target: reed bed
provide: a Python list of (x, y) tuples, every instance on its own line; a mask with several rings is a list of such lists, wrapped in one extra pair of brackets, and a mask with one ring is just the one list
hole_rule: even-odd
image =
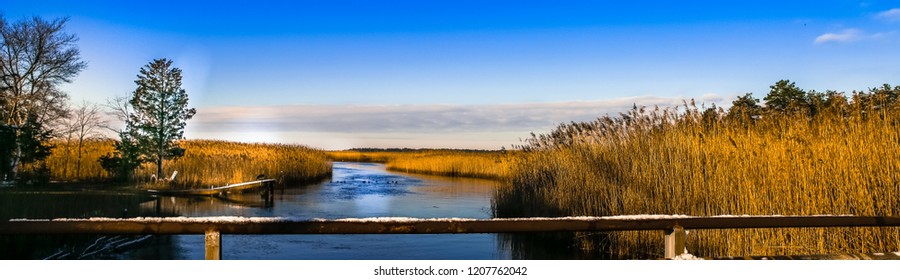
[(326, 153), (329, 159), (333, 161), (354, 162), (370, 162), (385, 163), (398, 156), (402, 156), (404, 152), (398, 151), (374, 151), (354, 150), (343, 150), (339, 151), (327, 151)]
[(101, 139), (91, 138), (83, 142), (79, 160), (79, 153), (76, 141), (67, 142), (65, 141), (54, 141), (50, 156), (47, 157), (45, 161), (50, 173), (51, 180), (71, 182), (96, 182), (108, 180), (109, 174), (101, 166), (98, 161), (100, 157), (114, 151), (114, 141), (110, 139)]
[(511, 164), (515, 157), (509, 153), (501, 152), (452, 151), (435, 151), (396, 157), (387, 163), (387, 168), (390, 170), (413, 173), (457, 177), (463, 177), (493, 179), (501, 179), (508, 178)]
[[(493, 202), (496, 217), (600, 216), (646, 214), (729, 215), (900, 215), (900, 107), (896, 103), (878, 105), (862, 102), (868, 95), (854, 92), (853, 102), (834, 103), (813, 113), (807, 110), (791, 113), (766, 113), (750, 117), (714, 109), (702, 110), (691, 104), (674, 108), (649, 110), (636, 108), (617, 117), (604, 117), (595, 121), (562, 125), (549, 134), (533, 136), (520, 148), (525, 151), (513, 165), (508, 187), (499, 188)], [(703, 256), (788, 255), (838, 253), (891, 252), (900, 250), (900, 230), (873, 228), (831, 229), (698, 230), (689, 232), (687, 242), (691, 254)], [(605, 258), (658, 258), (662, 256), (662, 234), (658, 232), (614, 232), (559, 235), (550, 238), (565, 240), (563, 245), (594, 257)]]
[[(219, 186), (255, 180), (260, 174), (268, 178), (274, 178), (283, 184), (299, 184), (323, 179), (331, 174), (331, 163), (322, 151), (298, 145), (274, 144), (255, 144), (209, 140), (185, 140), (179, 144), (186, 150), (183, 157), (164, 161), (164, 171), (168, 177), (175, 171), (179, 171), (175, 181), (170, 187), (189, 188)], [(99, 157), (113, 151), (113, 140), (92, 140), (85, 146), (80, 167), (76, 169), (75, 148), (63, 142), (56, 143), (51, 156), (46, 160), (51, 173), (51, 179), (59, 181), (100, 181), (109, 180), (109, 175), (100, 166), (98, 162)], [(135, 177), (138, 182), (149, 182), (157, 169), (151, 164), (145, 164), (136, 170)]]
[[(169, 163), (165, 169), (171, 174), (172, 170), (178, 170), (178, 185), (185, 187), (200, 187), (219, 186), (255, 180), (259, 176), (277, 179), (279, 183), (291, 185), (311, 182), (322, 179), (331, 175), (331, 163), (322, 151), (299, 145), (277, 144), (242, 143), (208, 140), (183, 141), (181, 145), (186, 150), (184, 156)], [(142, 168), (137, 174), (139, 178), (147, 178), (156, 172), (154, 168)]]
[(378, 162), (385, 163), (388, 170), (431, 175), (491, 179), (504, 179), (509, 177), (511, 162), (515, 160), (515, 152), (499, 151), (462, 150), (438, 149), (440, 150), (424, 149), (422, 150), (357, 150), (331, 151), (327, 152), (331, 159), (337, 161), (347, 161)]

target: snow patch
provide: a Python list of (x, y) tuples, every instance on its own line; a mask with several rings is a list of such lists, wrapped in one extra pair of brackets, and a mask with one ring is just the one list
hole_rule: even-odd
[(703, 258), (697, 257), (686, 252), (682, 254), (674, 257), (672, 260), (704, 260)]

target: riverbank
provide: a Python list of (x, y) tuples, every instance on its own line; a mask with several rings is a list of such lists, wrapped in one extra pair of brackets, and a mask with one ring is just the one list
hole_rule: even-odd
[[(123, 218), (140, 217), (209, 217), (213, 216), (264, 217), (305, 220), (386, 217), (442, 218), (451, 217), (483, 219), (491, 218), (490, 203), (494, 188), (493, 181), (417, 175), (386, 171), (384, 164), (335, 162), (332, 179), (313, 184), (286, 186), (275, 191), (269, 204), (255, 192), (231, 194), (226, 198), (185, 196), (151, 195), (134, 191), (118, 193), (101, 191), (63, 192), (47, 188), (42, 191), (0, 191), (0, 219), (90, 218), (95, 217)], [(487, 259), (509, 259), (509, 255), (494, 234), (398, 235), (371, 235), (288, 234), (284, 235), (227, 235), (222, 254), (225, 259), (305, 260), (352, 259), (454, 259), (466, 260)], [(59, 256), (58, 252), (71, 253), (60, 258), (113, 259), (204, 259), (205, 248), (203, 235), (156, 236), (135, 246), (109, 253), (86, 256), (82, 254), (89, 247), (104, 247), (117, 244), (116, 240), (77, 235), (0, 237), (0, 258), (25, 259), (40, 259)]]
[(502, 180), (510, 177), (510, 167), (515, 158), (515, 153), (504, 151), (463, 150), (439, 149), (432, 149), (410, 150), (406, 149), (388, 150), (379, 150), (369, 149), (367, 150), (356, 150), (330, 151), (326, 152), (329, 158), (334, 161), (376, 162), (385, 163), (388, 170), (420, 174), (453, 177), (460, 177)]
[[(170, 177), (175, 170), (179, 173), (171, 184), (161, 185), (170, 188), (206, 188), (256, 180), (260, 176), (276, 179), (279, 184), (300, 184), (320, 181), (331, 175), (331, 163), (323, 151), (300, 145), (246, 143), (210, 140), (186, 140), (179, 142), (185, 150), (184, 156), (164, 162), (165, 177)], [(62, 141), (55, 143), (51, 154), (46, 161), (51, 181), (70, 182), (110, 182), (113, 178), (99, 165), (98, 158), (113, 151), (114, 141), (95, 139), (86, 142), (80, 150), (74, 145)], [(156, 172), (155, 165), (145, 164), (136, 170), (134, 180), (138, 184), (144, 185), (152, 182)]]

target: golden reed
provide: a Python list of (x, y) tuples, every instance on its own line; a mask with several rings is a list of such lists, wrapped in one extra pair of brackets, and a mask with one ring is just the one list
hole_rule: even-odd
[(333, 161), (347, 161), (378, 162), (385, 163), (388, 170), (431, 175), (493, 179), (503, 179), (509, 177), (511, 163), (515, 158), (515, 152), (499, 151), (460, 150), (438, 149), (440, 150), (358, 150), (330, 151), (326, 153)]
[[(259, 174), (269, 178), (278, 179), (280, 183), (291, 184), (309, 182), (325, 178), (331, 174), (331, 163), (322, 151), (299, 145), (271, 144), (256, 144), (209, 140), (186, 140), (179, 143), (185, 150), (184, 156), (174, 160), (164, 161), (164, 171), (169, 175), (178, 170), (175, 187), (201, 187), (218, 186), (255, 180)], [(113, 140), (90, 140), (84, 145), (80, 161), (75, 147), (64, 142), (56, 142), (51, 155), (46, 161), (53, 180), (62, 181), (106, 181), (109, 175), (101, 167), (98, 161), (99, 157), (113, 151)], [(140, 182), (147, 182), (155, 171), (155, 166), (146, 163), (136, 171), (135, 178)]]
[[(649, 110), (636, 108), (617, 117), (604, 117), (595, 121), (563, 125), (547, 135), (535, 135), (521, 147), (525, 151), (512, 167), (508, 187), (499, 188), (494, 200), (495, 215), (499, 217), (600, 216), (645, 214), (728, 215), (900, 215), (900, 106), (896, 103), (863, 102), (865, 96), (853, 95), (854, 102), (838, 102), (818, 108), (816, 112), (768, 113), (750, 117), (727, 113), (720, 109), (701, 110), (691, 103), (675, 108)], [(900, 250), (900, 230), (875, 228), (831, 228), (819, 229), (698, 230), (689, 232), (687, 242), (690, 254), (704, 256), (790, 255), (840, 253), (889, 252)], [(662, 256), (662, 234), (658, 232), (617, 232), (606, 234), (587, 233), (568, 235), (566, 245), (591, 257), (629, 258), (658, 258)]]

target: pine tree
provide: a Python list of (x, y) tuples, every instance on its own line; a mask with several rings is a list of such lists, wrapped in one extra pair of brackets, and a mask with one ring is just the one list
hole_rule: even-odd
[(163, 159), (180, 156), (184, 152), (178, 145), (177, 141), (183, 138), (183, 131), (187, 120), (191, 119), (196, 112), (195, 108), (187, 108), (188, 96), (182, 86), (182, 71), (178, 68), (173, 68), (171, 59), (156, 59), (140, 69), (139, 77), (135, 82), (137, 86), (130, 103), (134, 111), (129, 115), (128, 123), (133, 129), (130, 133), (136, 142), (142, 156), (142, 160), (153, 162), (157, 165), (157, 178), (163, 178)]
[(140, 166), (142, 162), (141, 157), (141, 152), (133, 136), (132, 130), (128, 127), (123, 130), (118, 132), (121, 139), (115, 142), (115, 152), (101, 156), (98, 160), (100, 164), (111, 176), (120, 181), (125, 181), (131, 178), (135, 169)]
[(809, 104), (807, 97), (807, 93), (795, 85), (795, 83), (788, 80), (780, 80), (774, 85), (770, 86), (770, 93), (764, 98), (767, 109), (774, 113), (793, 113), (809, 109)]
[(759, 100), (753, 97), (751, 93), (746, 93), (745, 95), (739, 96), (732, 102), (732, 106), (729, 110), (727, 116), (728, 119), (739, 122), (739, 123), (748, 124), (760, 116), (762, 108), (759, 104)]

